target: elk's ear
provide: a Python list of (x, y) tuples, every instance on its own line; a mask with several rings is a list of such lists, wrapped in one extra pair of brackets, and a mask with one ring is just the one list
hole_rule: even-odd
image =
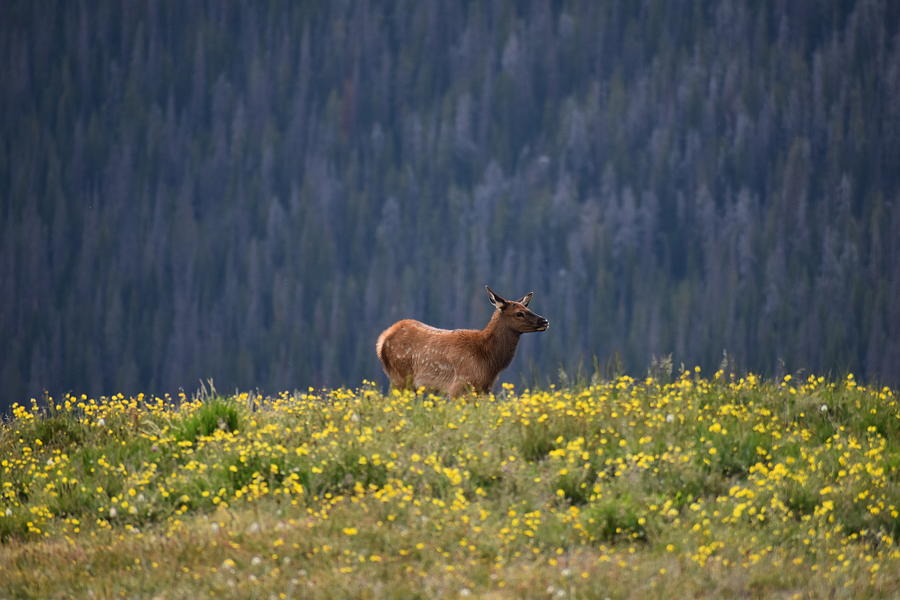
[(526, 295), (520, 300), (520, 303), (527, 307), (532, 298), (535, 292), (531, 292)]
[(506, 306), (507, 301), (498, 295), (486, 285), (485, 288), (489, 296), (490, 302), (498, 309), (502, 310)]

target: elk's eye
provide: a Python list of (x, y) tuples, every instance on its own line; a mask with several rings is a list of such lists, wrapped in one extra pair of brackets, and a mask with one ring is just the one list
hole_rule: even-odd
[(517, 317), (522, 318), (524, 317), (524, 312), (520, 311), (516, 313), (516, 315)]

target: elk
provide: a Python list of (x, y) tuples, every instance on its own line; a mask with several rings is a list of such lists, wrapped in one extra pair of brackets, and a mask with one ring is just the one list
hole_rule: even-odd
[(487, 394), (491, 391), (500, 372), (508, 366), (512, 360), (521, 334), (547, 330), (550, 321), (526, 308), (533, 296), (533, 291), (518, 301), (505, 300), (485, 285), (491, 303), (496, 309), (483, 330), (458, 329), (454, 330), (439, 329), (411, 319), (398, 321), (382, 332), (376, 341), (376, 353), (393, 388), (404, 389), (423, 387), (456, 397), (471, 391)]

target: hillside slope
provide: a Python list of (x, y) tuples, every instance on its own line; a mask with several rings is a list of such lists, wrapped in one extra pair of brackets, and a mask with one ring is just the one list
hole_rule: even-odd
[(499, 598), (630, 597), (885, 597), (900, 594), (900, 408), (895, 391), (813, 377), (775, 381), (686, 372), (667, 383), (623, 377), (582, 387), (518, 392), (507, 385), (497, 396), (449, 401), (420, 394), (381, 394), (367, 384), (357, 390), (312, 391), (266, 398), (243, 394), (233, 398), (64, 398), (47, 412), (22, 408), (0, 431), (0, 595), (7, 597), (161, 597), (386, 598), (483, 596)]

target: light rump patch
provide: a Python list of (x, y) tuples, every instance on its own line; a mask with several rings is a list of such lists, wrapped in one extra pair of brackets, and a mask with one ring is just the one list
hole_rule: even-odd
[(485, 285), (490, 300), (496, 310), (483, 330), (460, 329), (456, 330), (441, 329), (410, 319), (398, 321), (381, 333), (376, 342), (376, 353), (394, 389), (426, 387), (455, 397), (468, 392), (489, 393), (501, 371), (511, 363), (521, 334), (548, 330), (550, 321), (528, 309), (533, 293), (526, 294), (520, 301), (506, 300)]

